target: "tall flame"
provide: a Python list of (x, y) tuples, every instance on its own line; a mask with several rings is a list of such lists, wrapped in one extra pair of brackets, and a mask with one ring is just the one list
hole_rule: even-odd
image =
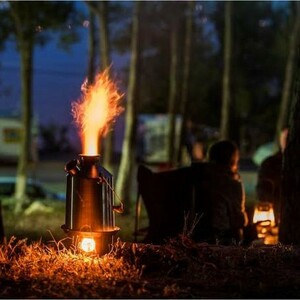
[(72, 102), (72, 114), (76, 122), (79, 127), (83, 150), (83, 154), (90, 155), (98, 155), (98, 139), (106, 135), (109, 130), (111, 125), (119, 114), (124, 110), (120, 105), (120, 101), (123, 95), (119, 94), (116, 84), (109, 79), (109, 68), (97, 75), (93, 84), (89, 85), (88, 84), (86, 79), (81, 88), (82, 96), (77, 102)]

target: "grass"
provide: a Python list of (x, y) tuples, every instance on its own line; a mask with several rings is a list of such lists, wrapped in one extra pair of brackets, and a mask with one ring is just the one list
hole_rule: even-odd
[[(32, 206), (33, 209), (28, 208), (21, 216), (14, 216), (13, 209), (11, 206), (4, 206), (2, 212), (5, 234), (8, 240), (13, 236), (23, 240), (25, 238), (31, 241), (47, 241), (53, 237), (58, 240), (64, 238), (65, 234), (61, 227), (65, 222), (65, 203), (60, 201), (50, 200), (46, 201), (42, 200), (36, 205)], [(116, 218), (116, 226), (120, 227), (120, 232), (115, 236), (118, 237), (123, 241), (134, 242), (135, 209), (132, 207), (129, 214), (115, 214)], [(141, 226), (146, 228), (148, 222), (146, 213), (144, 209), (141, 216)]]
[[(8, 206), (3, 208), (3, 218), (6, 235), (8, 239), (13, 236), (22, 239), (26, 238), (33, 241), (37, 241), (41, 239), (44, 241), (51, 239), (51, 234), (58, 240), (65, 237), (65, 234), (61, 228), (61, 227), (65, 222), (65, 203), (60, 201), (42, 200), (41, 202), (46, 206), (46, 210), (38, 207), (30, 213), (19, 216), (14, 215), (11, 207)], [(135, 218), (135, 201), (132, 202), (129, 214), (121, 214), (115, 213), (116, 221), (116, 226), (120, 227), (120, 230), (116, 237), (120, 237), (122, 241), (130, 242), (134, 242)], [(252, 172), (243, 172), (241, 173), (246, 189), (246, 204), (248, 208), (251, 208), (257, 201), (254, 194), (255, 177)], [(65, 182), (52, 182), (44, 185), (48, 190), (58, 192), (64, 192), (65, 188)], [(145, 228), (148, 224), (147, 214), (144, 207), (142, 206), (139, 228)], [(4, 199), (4, 202), (10, 201), (10, 199)], [(136, 196), (134, 192), (133, 198), (134, 200)], [(138, 240), (142, 241), (142, 235)]]
[(51, 238), (50, 232), (58, 239), (65, 237), (63, 231), (60, 227), (64, 223), (65, 211), (65, 205), (63, 202), (53, 201), (41, 202), (46, 206), (45, 210), (43, 206), (30, 213), (24, 213), (18, 216), (14, 215), (12, 207), (4, 207), (2, 214), (3, 215), (3, 219), (5, 234), (8, 239), (13, 236), (19, 239), (27, 238), (31, 241), (37, 241), (41, 239), (44, 241), (46, 241)]
[(201, 244), (196, 244), (183, 235), (161, 246), (141, 244), (124, 243), (118, 240), (110, 253), (100, 257), (94, 254), (86, 255), (75, 248), (67, 249), (63, 246), (63, 241), (57, 241), (53, 240), (47, 244), (39, 242), (29, 243), (25, 240), (11, 238), (7, 244), (0, 245), (0, 279), (1, 285), (0, 298), (143, 298), (242, 298), (300, 298), (300, 272), (298, 267), (300, 262), (299, 249), (288, 246), (277, 245), (272, 247), (246, 248), (238, 246), (225, 246)]
[(131, 281), (136, 281), (139, 277), (139, 272), (134, 265), (125, 262), (123, 258), (117, 258), (112, 255), (108, 255), (103, 257), (89, 256), (82, 254), (75, 249), (69, 250), (63, 247), (61, 243), (53, 241), (52, 245), (47, 246), (37, 242), (29, 244), (24, 240), (18, 240), (12, 237), (7, 245), (0, 246), (0, 255), (1, 277), (2, 287), (0, 293), (1, 298), (33, 298), (96, 298), (101, 294), (104, 298), (111, 294), (111, 290), (115, 290), (113, 294), (117, 295), (116, 282)]

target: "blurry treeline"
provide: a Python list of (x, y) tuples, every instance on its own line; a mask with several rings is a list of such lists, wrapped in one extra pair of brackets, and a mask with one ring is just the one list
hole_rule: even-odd
[[(192, 13), (193, 23), (190, 53), (190, 71), (188, 83), (188, 99), (186, 109), (186, 115), (197, 125), (203, 124), (218, 128), (220, 124), (222, 100), (222, 80), (224, 65), (224, 12), (225, 2), (203, 1), (194, 2), (193, 12), (189, 11), (186, 2), (151, 2), (143, 2), (140, 46), (141, 50), (139, 79), (140, 85), (139, 90), (138, 113), (168, 113), (170, 67), (171, 55), (170, 50), (171, 18), (175, 15), (178, 23), (177, 86), (177, 98), (178, 104), (182, 90), (182, 85), (184, 66), (184, 54), (186, 38), (186, 18), (188, 13)], [(281, 2), (263, 1), (253, 2), (244, 1), (232, 3), (232, 13), (231, 80), (230, 84), (231, 100), (230, 137), (235, 139), (240, 144), (251, 142), (251, 149), (255, 149), (261, 144), (268, 141), (274, 137), (283, 89), (285, 76), (285, 71), (289, 50), (289, 43), (294, 24), (295, 2)], [(107, 3), (106, 14), (109, 37), (109, 53), (116, 51), (130, 56), (130, 45), (133, 2), (132, 1)], [(92, 72), (96, 72), (114, 63), (111, 58), (103, 58), (104, 54), (99, 55), (100, 50), (96, 49), (88, 58)], [(99, 33), (101, 24), (95, 22), (93, 14), (81, 16), (80, 21), (88, 20), (90, 27), (94, 26), (94, 46), (99, 47), (104, 44)], [(122, 83), (125, 90), (129, 74), (129, 67), (125, 67), (122, 73), (115, 76), (123, 79)], [(181, 113), (178, 105), (176, 113)]]
[[(188, 100), (186, 106), (186, 115), (196, 123), (216, 127), (220, 126), (222, 99), (222, 82), (224, 67), (224, 56), (225, 10), (226, 2), (194, 2), (193, 11), (189, 8), (187, 2), (158, 2), (152, 1), (142, 3), (140, 31), (140, 51), (138, 113), (167, 113), (169, 108), (170, 88), (171, 82), (170, 77), (171, 63), (175, 55), (177, 60), (176, 70), (176, 102), (175, 113), (180, 113), (180, 105), (185, 63), (186, 30), (188, 14), (192, 14), (192, 31), (190, 51), (190, 67), (188, 79)], [(252, 138), (253, 147), (274, 137), (285, 77), (285, 69), (289, 52), (290, 38), (294, 24), (296, 9), (296, 2), (283, 2), (259, 1), (251, 2), (244, 1), (240, 2), (231, 2), (231, 25), (230, 94), (230, 137), (239, 142), (249, 134)], [(114, 7), (110, 8), (111, 21), (110, 26), (115, 30), (111, 36), (111, 47), (117, 51), (130, 51), (130, 18), (128, 18), (128, 31), (126, 26), (116, 29), (113, 18)], [(177, 34), (176, 50), (171, 51), (171, 39), (174, 29)], [(130, 14), (131, 2), (126, 2), (123, 6), (122, 15)]]
[[(278, 127), (283, 126), (288, 120), (290, 101), (290, 93), (293, 76), (293, 63), (298, 39), (299, 25), (298, 3), (291, 1), (280, 2), (274, 1), (243, 1), (239, 2), (199, 1), (127, 1), (86, 1), (82, 2), (52, 1), (17, 2), (4, 1), (0, 7), (0, 42), (4, 47), (7, 40), (15, 40), (17, 48), (21, 55), (21, 86), (22, 117), (24, 128), (22, 143), (22, 154), (18, 163), (19, 184), (16, 190), (16, 197), (21, 200), (24, 195), (24, 187), (21, 183), (26, 173), (30, 135), (29, 130), (32, 117), (32, 77), (34, 49), (37, 45), (44, 46), (52, 38), (59, 35), (58, 44), (64, 48), (72, 49), (72, 45), (80, 39), (79, 29), (84, 26), (89, 28), (89, 51), (86, 58), (88, 62), (87, 76), (91, 82), (96, 73), (109, 66), (114, 77), (112, 54), (118, 52), (128, 58), (128, 63), (117, 77), (122, 79), (122, 88), (125, 93), (125, 136), (118, 178), (117, 192), (128, 202), (130, 197), (128, 190), (134, 163), (135, 143), (137, 115), (141, 113), (161, 113), (170, 115), (169, 161), (174, 165), (180, 158), (180, 145), (175, 145), (174, 133), (175, 115), (180, 114), (184, 124), (187, 119), (196, 124), (220, 128), (221, 138), (231, 138), (251, 152), (259, 145), (275, 138)], [(104, 159), (111, 157), (113, 132), (104, 141)], [(108, 167), (112, 163), (107, 159), (105, 163)]]

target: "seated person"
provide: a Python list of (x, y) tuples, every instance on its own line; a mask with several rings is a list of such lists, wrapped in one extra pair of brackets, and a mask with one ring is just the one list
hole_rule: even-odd
[(258, 171), (258, 175), (256, 189), (257, 196), (259, 201), (264, 202), (269, 202), (273, 204), (274, 211), (276, 224), (279, 224), (280, 215), (279, 217), (280, 208), (279, 208), (281, 192), (281, 179), (282, 173), (283, 155), (286, 145), (288, 133), (288, 128), (284, 127), (280, 134), (279, 144), (280, 148), (276, 153), (272, 155), (267, 157), (262, 163)]
[[(239, 150), (235, 143), (227, 140), (223, 140), (215, 143), (208, 150), (208, 167), (206, 167), (206, 179), (204, 195), (200, 196), (201, 190), (198, 197), (196, 193), (196, 201), (195, 206), (197, 211), (202, 202), (206, 202), (206, 210), (203, 215), (210, 223), (211, 231), (209, 235), (200, 236), (204, 233), (201, 229), (201, 218), (198, 226), (196, 227), (194, 236), (195, 240), (200, 241), (214, 242), (218, 241), (222, 244), (228, 244), (234, 241), (239, 243), (242, 239), (243, 228), (247, 225), (248, 221), (247, 215), (245, 211), (245, 194), (238, 170), (239, 156)], [(206, 233), (210, 230), (206, 229)]]

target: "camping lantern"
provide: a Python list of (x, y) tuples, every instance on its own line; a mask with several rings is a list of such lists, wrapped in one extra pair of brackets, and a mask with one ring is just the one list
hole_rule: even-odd
[(258, 238), (263, 239), (266, 244), (269, 244), (269, 242), (266, 242), (272, 240), (273, 242), (277, 239), (275, 237), (271, 239), (269, 238), (274, 235), (275, 229), (274, 231), (275, 225), (275, 219), (273, 207), (271, 203), (267, 202), (256, 204), (253, 217), (253, 223), (257, 225), (256, 226), (257, 234)]
[(113, 236), (120, 230), (115, 225), (114, 211), (118, 211), (119, 206), (114, 206), (114, 195), (112, 187), (113, 183), (112, 176), (105, 168), (100, 165), (100, 155), (95, 155), (91, 156), (85, 155), (79, 155), (78, 159), (68, 162), (65, 167), (67, 174), (66, 201), (66, 206), (65, 223), (62, 228), (72, 240), (72, 243), (85, 252), (93, 252), (102, 255), (109, 252), (109, 247), (113, 242)]

